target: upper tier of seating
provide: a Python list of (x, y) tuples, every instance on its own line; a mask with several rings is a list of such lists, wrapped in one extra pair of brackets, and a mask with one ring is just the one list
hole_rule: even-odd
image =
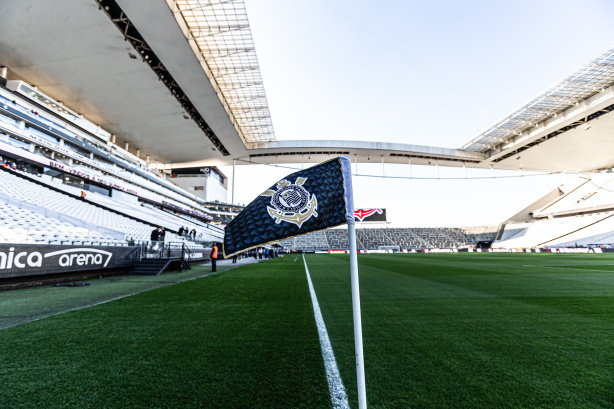
[[(2, 141), (25, 150), (31, 150), (30, 143), (40, 144), (51, 151), (55, 150), (73, 160), (83, 162), (89, 166), (82, 169), (100, 179), (108, 180), (115, 185), (124, 186), (128, 189), (162, 204), (172, 205), (186, 213), (194, 212), (199, 213), (204, 217), (209, 212), (205, 202), (149, 169), (143, 160), (135, 157), (112, 143), (94, 142), (91, 136), (86, 135), (82, 130), (67, 123), (66, 119), (57, 117), (37, 108), (30, 102), (4, 89), (0, 89), (0, 127), (15, 136), (27, 140), (25, 142), (2, 135)], [(33, 153), (40, 153), (48, 157), (51, 153), (35, 149)], [(133, 157), (134, 161), (126, 160), (126, 156)], [(77, 168), (76, 164), (69, 167)], [(81, 122), (86, 120), (79, 118)]]

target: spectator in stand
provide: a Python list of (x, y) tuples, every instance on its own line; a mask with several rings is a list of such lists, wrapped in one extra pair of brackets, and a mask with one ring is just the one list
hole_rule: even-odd
[(180, 236), (183, 236), (184, 232), (185, 231), (183, 226), (182, 225), (178, 231), (178, 235)]
[(165, 231), (164, 227), (160, 227), (159, 240), (159, 242), (160, 240), (163, 244), (165, 240)]
[(81, 196), (79, 197), (84, 198), (86, 197), (86, 195), (85, 191), (81, 191)]
[(158, 229), (154, 229), (151, 233), (150, 237), (152, 249), (157, 249), (159, 243), (160, 237), (160, 227), (156, 228)]
[(197, 235), (196, 229), (192, 229), (191, 233), (190, 231), (190, 235), (191, 235), (193, 240), (197, 239), (196, 238), (196, 234)]

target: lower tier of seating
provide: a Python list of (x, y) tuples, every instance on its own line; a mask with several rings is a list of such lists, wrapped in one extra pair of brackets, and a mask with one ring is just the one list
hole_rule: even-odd
[[(196, 239), (207, 241), (206, 231), (202, 225), (152, 207), (137, 205), (129, 205), (89, 192), (89, 198), (79, 198), (74, 193), (48, 185), (43, 185), (15, 172), (1, 170), (0, 175), (0, 243), (62, 244), (73, 245), (112, 245), (147, 244), (155, 227), (160, 226), (170, 230), (182, 225), (201, 230)], [(191, 237), (179, 236), (171, 231), (166, 231), (164, 242), (184, 243), (190, 246), (196, 245)]]
[[(357, 248), (361, 250), (368, 249), (372, 250), (397, 248), (402, 249), (429, 248), (469, 248), (475, 246), (478, 241), (493, 241), (497, 231), (497, 226), (484, 226), (477, 228), (356, 228)], [(326, 251), (338, 249), (343, 250), (349, 249), (349, 241), (347, 228), (334, 228), (305, 235), (281, 241), (278, 244), (284, 247), (300, 251)]]

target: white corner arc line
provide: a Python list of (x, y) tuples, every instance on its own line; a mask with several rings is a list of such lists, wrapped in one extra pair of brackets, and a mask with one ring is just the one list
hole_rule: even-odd
[(332, 348), (323, 319), (305, 259), (303, 254), (304, 264), (312, 301), (316, 323), (318, 330), (322, 353), (333, 409), (348, 409), (350, 408), (347, 396), (336, 362)]

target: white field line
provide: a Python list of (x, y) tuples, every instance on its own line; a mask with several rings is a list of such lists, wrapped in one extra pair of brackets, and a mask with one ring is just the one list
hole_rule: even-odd
[(314, 314), (318, 330), (321, 347), (331, 399), (333, 409), (349, 409), (350, 407), (343, 383), (340, 376), (332, 348), (323, 319), (305, 259), (303, 254), (304, 263), (314, 311)]
[[(298, 256), (297, 256), (294, 261), (294, 262), (297, 261)], [(304, 256), (303, 255), (303, 257), (304, 257)]]
[(612, 271), (605, 270), (585, 269), (576, 268), (562, 267), (548, 266), (528, 265), (522, 265), (525, 267), (549, 268), (554, 269), (559, 269), (574, 270), (579, 271), (598, 272), (610, 272)]

